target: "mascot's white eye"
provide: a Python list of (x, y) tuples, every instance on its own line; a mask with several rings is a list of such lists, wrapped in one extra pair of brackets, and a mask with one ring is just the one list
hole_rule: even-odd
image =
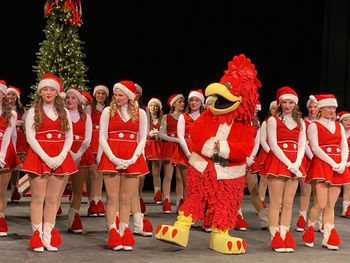
[(231, 89), (232, 87), (232, 83), (230, 82), (225, 82), (224, 84), (226, 87)]

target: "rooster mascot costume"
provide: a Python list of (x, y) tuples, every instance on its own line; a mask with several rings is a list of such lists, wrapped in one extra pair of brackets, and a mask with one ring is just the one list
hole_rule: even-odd
[(234, 228), (237, 212), (240, 206), (244, 192), (246, 168), (246, 159), (253, 149), (256, 130), (251, 123), (255, 110), (255, 106), (259, 98), (258, 89), (261, 85), (255, 67), (245, 55), (236, 56), (228, 63), (228, 67), (219, 83), (210, 84), (205, 91), (205, 96), (216, 96), (217, 100), (214, 105), (209, 107), (194, 123), (189, 133), (193, 142), (192, 154), (189, 161), (190, 165), (186, 177), (186, 196), (184, 202), (179, 209), (177, 220), (173, 226), (167, 225), (159, 225), (156, 230), (156, 239), (180, 246), (187, 247), (191, 225), (198, 220), (203, 220), (204, 212), (209, 219), (212, 230), (210, 238), (210, 248), (218, 252), (226, 254), (244, 254), (247, 246), (244, 240), (229, 235), (229, 230)]

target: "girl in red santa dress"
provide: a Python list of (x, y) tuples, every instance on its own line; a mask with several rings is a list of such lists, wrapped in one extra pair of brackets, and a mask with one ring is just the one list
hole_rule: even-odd
[(83, 226), (80, 217), (79, 211), (81, 203), (83, 186), (86, 178), (88, 176), (89, 168), (96, 163), (90, 144), (92, 135), (92, 123), (90, 115), (84, 112), (82, 104), (83, 96), (79, 90), (73, 88), (66, 91), (66, 105), (69, 111), (73, 129), (73, 143), (70, 152), (78, 168), (78, 172), (71, 177), (72, 187), (72, 196), (70, 204), (70, 208), (68, 214), (68, 230), (73, 233), (81, 233), (83, 230)]
[(192, 125), (199, 116), (204, 109), (204, 96), (202, 90), (198, 89), (199, 90), (190, 90), (188, 97), (188, 104), (184, 113), (179, 116), (177, 124), (177, 132), (179, 147), (177, 151), (175, 151), (170, 161), (179, 169), (183, 185), (183, 195), (179, 201), (177, 198), (176, 202), (177, 210), (183, 201), (183, 197), (185, 194), (186, 174), (188, 165), (188, 161), (191, 155), (192, 149), (192, 141), (189, 134)]
[(162, 147), (162, 142), (159, 137), (160, 124), (163, 114), (161, 101), (157, 98), (151, 98), (149, 101), (147, 106), (149, 114), (148, 123), (149, 131), (146, 144), (145, 151), (145, 156), (151, 163), (153, 179), (154, 191), (154, 201), (157, 205), (162, 203), (161, 185), (161, 179), (160, 175), (162, 162), (162, 157), (161, 153)]
[[(257, 160), (256, 161), (260, 169), (262, 167), (264, 162), (267, 155), (270, 150), (270, 148), (267, 141), (267, 131), (266, 129), (267, 121), (270, 117), (275, 115), (276, 113), (277, 107), (277, 103), (275, 100), (270, 103), (268, 113), (265, 119), (262, 123), (260, 127), (260, 144), (261, 146), (257, 156)], [(267, 190), (267, 181), (266, 177), (260, 176), (259, 185), (259, 194), (262, 204), (262, 208), (267, 208), (266, 201), (265, 203), (265, 198)]]
[(25, 122), (26, 137), (30, 147), (23, 165), (22, 170), (29, 174), (32, 200), (30, 206), (30, 213), (33, 235), (30, 241), (30, 247), (35, 251), (42, 252), (45, 248), (50, 251), (57, 251), (62, 242), (61, 238), (55, 227), (56, 215), (61, 190), (68, 176), (77, 172), (77, 167), (70, 153), (70, 150), (73, 140), (72, 124), (68, 110), (65, 107), (64, 102), (59, 95), (63, 88), (60, 78), (51, 74), (44, 74), (39, 82), (37, 90), (37, 96), (32, 107), (28, 111)]
[[(175, 152), (179, 151), (179, 139), (177, 133), (177, 126), (178, 120), (182, 113), (185, 107), (184, 98), (183, 94), (172, 94), (168, 100), (168, 104), (170, 108), (170, 113), (164, 115), (161, 121), (160, 131), (159, 136), (162, 140), (162, 153), (164, 176), (162, 185), (163, 197), (163, 213), (169, 214), (171, 211), (170, 195), (171, 189), (171, 181), (174, 169), (174, 165), (170, 162)], [(178, 204), (183, 197), (183, 183), (181, 177), (180, 171), (178, 167), (176, 167), (176, 204)]]
[[(113, 93), (114, 93), (110, 107), (107, 107), (103, 110), (101, 118), (100, 140), (99, 141), (103, 151), (98, 169), (99, 172), (103, 173), (106, 190), (107, 199), (106, 206), (106, 217), (109, 230), (109, 235), (107, 246), (114, 250), (132, 250), (135, 243), (134, 239), (129, 227), (130, 207), (132, 199), (138, 191), (139, 181), (139, 177), (148, 173), (148, 168), (143, 153), (146, 142), (147, 134), (147, 119), (145, 111), (138, 108), (134, 100), (137, 87), (132, 81), (120, 81), (113, 86)], [(134, 223), (134, 232), (143, 235), (143, 216), (140, 212), (133, 215)], [(120, 219), (119, 232), (116, 223), (116, 218), (118, 210)], [(119, 210), (117, 205), (119, 202)]]
[[(348, 146), (350, 149), (350, 112), (344, 111), (342, 111), (337, 114), (337, 117), (339, 121), (343, 126), (345, 131), (345, 135), (347, 139)], [(342, 198), (343, 196), (342, 209), (342, 216), (347, 217), (345, 218), (350, 218), (350, 184), (346, 184), (344, 185), (343, 186), (343, 191)], [(350, 169), (350, 151), (349, 149), (349, 154), (347, 162), (347, 169)]]
[[(297, 221), (295, 230), (298, 232), (303, 232), (306, 227), (307, 221), (306, 223), (307, 217), (307, 210), (309, 209), (310, 199), (312, 189), (311, 185), (305, 182), (305, 178), (301, 178), (299, 181), (300, 191), (299, 214), (298, 220)], [(316, 120), (316, 116), (318, 107), (317, 99), (312, 95), (310, 95), (306, 105), (307, 106), (308, 114), (304, 119), (306, 130), (310, 124)], [(308, 140), (307, 139), (305, 147), (305, 154), (302, 162), (306, 171), (308, 173), (310, 164), (313, 154), (310, 148)]]
[[(94, 87), (93, 94), (93, 99), (91, 107), (92, 131), (91, 147), (94, 154), (97, 158), (99, 147), (99, 140), (100, 120), (103, 109), (110, 103), (108, 98), (109, 94), (109, 89), (104, 85), (98, 85)], [(95, 165), (90, 168), (90, 187), (88, 187), (88, 192), (90, 199), (90, 204), (88, 210), (88, 216), (105, 216), (105, 209), (102, 200), (103, 176), (97, 170), (97, 165)]]
[[(260, 225), (261, 229), (266, 229), (268, 226), (268, 209), (263, 207), (261, 200), (259, 196), (258, 175), (260, 168), (257, 158), (257, 154), (259, 150), (260, 146), (260, 125), (259, 120), (257, 115), (260, 110), (261, 112), (261, 107), (260, 103), (256, 105), (256, 110), (254, 118), (252, 120), (252, 125), (256, 128), (256, 132), (253, 149), (251, 153), (247, 158), (247, 170), (245, 178), (247, 187), (250, 194), (250, 198), (252, 203), (258, 214), (260, 221)], [(244, 231), (248, 229), (248, 224), (243, 217), (241, 207), (238, 211), (235, 228), (239, 230)]]
[(336, 115), (337, 101), (333, 94), (323, 94), (315, 96), (318, 102), (318, 107), (317, 120), (309, 125), (307, 133), (311, 149), (314, 155), (311, 161), (310, 168), (305, 181), (312, 184), (315, 189), (316, 200), (313, 201), (313, 206), (310, 210), (307, 229), (303, 235), (303, 239), (306, 245), (310, 247), (314, 247), (314, 228), (322, 210), (322, 218), (324, 229), (322, 245), (331, 250), (337, 250), (340, 244), (340, 239), (334, 225), (334, 208), (341, 191), (341, 186), (350, 183), (350, 174), (346, 166), (348, 158), (348, 146), (344, 128), (339, 122), (335, 122)]
[(7, 206), (7, 189), (11, 176), (11, 171), (15, 169), (19, 169), (21, 164), (11, 140), (11, 136), (16, 128), (17, 114), (16, 112), (12, 110), (7, 98), (6, 99), (7, 89), (6, 82), (0, 79), (0, 147), (0, 236), (7, 236), (8, 228), (5, 218), (5, 213)]
[[(267, 120), (267, 134), (270, 150), (266, 157), (263, 165), (260, 171), (262, 176), (267, 177), (270, 201), (269, 212), (269, 228), (271, 236), (271, 246), (274, 251), (279, 252), (293, 252), (295, 248), (295, 242), (293, 236), (289, 231), (292, 215), (293, 200), (298, 186), (298, 178), (305, 176), (305, 170), (302, 164), (302, 160), (305, 152), (305, 143), (306, 139), (305, 130), (305, 124), (301, 117), (301, 113), (298, 109), (298, 97), (296, 92), (288, 86), (284, 86), (277, 90), (277, 96), (278, 108), (275, 116), (271, 117)], [(280, 206), (282, 211), (280, 216)]]
[[(20, 93), (21, 95), (20, 89), (13, 86), (9, 86), (7, 90), (7, 97), (10, 105), (15, 112), (16, 110), (17, 116), (16, 128), (14, 131), (12, 138), (13, 143), (16, 149), (17, 154), (22, 162), (23, 161), (28, 150), (28, 145), (24, 131), (24, 117), (26, 109), (23, 106), (20, 100)], [(19, 178), (19, 170), (13, 170), (11, 178), (11, 201), (14, 202), (20, 201), (21, 195), (18, 191), (17, 187)]]

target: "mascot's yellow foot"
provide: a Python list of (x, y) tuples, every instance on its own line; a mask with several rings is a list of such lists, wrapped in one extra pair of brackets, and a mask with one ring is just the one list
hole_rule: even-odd
[(246, 248), (247, 246), (246, 242), (242, 239), (233, 237), (229, 235), (228, 230), (222, 231), (216, 228), (212, 228), (212, 230), (210, 240), (210, 248), (218, 252), (225, 254), (242, 254), (246, 252)]
[(179, 246), (186, 247), (188, 243), (190, 228), (193, 223), (191, 215), (187, 216), (184, 215), (183, 211), (179, 211), (179, 214), (177, 220), (174, 225), (175, 226), (165, 225), (161, 225), (157, 226), (156, 231), (156, 238), (159, 240), (177, 245)]

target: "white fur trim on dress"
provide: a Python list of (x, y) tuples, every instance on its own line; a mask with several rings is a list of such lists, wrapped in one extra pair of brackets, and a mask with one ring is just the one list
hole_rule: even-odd
[(219, 142), (220, 151), (219, 155), (224, 158), (227, 159), (228, 159), (230, 153), (230, 149), (227, 141), (226, 140), (222, 140), (220, 141)]
[(192, 152), (191, 157), (189, 159), (189, 164), (191, 164), (198, 172), (203, 173), (206, 168), (207, 168), (208, 162), (202, 157), (196, 153), (194, 152)]
[(224, 167), (218, 164), (214, 164), (214, 165), (216, 172), (218, 181), (219, 180), (226, 180), (239, 178), (245, 176), (246, 172), (246, 164), (241, 165), (237, 166), (228, 166)]
[(208, 139), (204, 144), (201, 151), (201, 155), (202, 153), (203, 155), (208, 157), (211, 158), (214, 153), (214, 147), (216, 140), (216, 138), (214, 137), (212, 137)]

